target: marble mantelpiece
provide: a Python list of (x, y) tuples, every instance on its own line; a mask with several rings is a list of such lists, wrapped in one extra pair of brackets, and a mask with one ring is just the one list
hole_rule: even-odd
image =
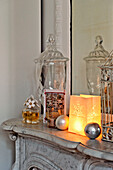
[(15, 163), (12, 168), (14, 170), (33, 170), (33, 167), (39, 169), (43, 170), (50, 169), (69, 170), (80, 169), (89, 170), (93, 169), (101, 170), (105, 169), (105, 170), (109, 169), (109, 170), (113, 169), (113, 143), (107, 142), (102, 141), (100, 136), (97, 140), (90, 140), (86, 137), (85, 137), (71, 133), (67, 131), (62, 131), (55, 129), (48, 128), (47, 126), (41, 123), (34, 125), (24, 124), (21, 119), (11, 119), (2, 123), (2, 128), (7, 131), (9, 132), (10, 139), (16, 142), (16, 154)]

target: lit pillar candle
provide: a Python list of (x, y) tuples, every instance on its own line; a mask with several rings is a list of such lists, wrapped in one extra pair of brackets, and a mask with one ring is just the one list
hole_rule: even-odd
[(87, 124), (90, 123), (94, 122), (99, 124), (101, 127), (101, 97), (99, 96), (85, 95), (75, 96), (77, 95), (73, 95), (71, 96), (70, 97), (70, 105), (69, 122), (69, 126), (68, 131), (71, 132), (86, 136), (85, 135), (84, 130), (84, 129)]

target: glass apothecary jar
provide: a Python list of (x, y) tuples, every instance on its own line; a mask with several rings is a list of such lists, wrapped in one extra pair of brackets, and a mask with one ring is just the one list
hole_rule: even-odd
[[(48, 35), (47, 44), (47, 46), (44, 52), (42, 52), (40, 57), (36, 59), (35, 60), (36, 68), (37, 86), (39, 98), (43, 107), (43, 111), (47, 109), (44, 109), (45, 105), (44, 104), (44, 91), (45, 89), (50, 90), (51, 93), (53, 93), (52, 90), (56, 90), (58, 94), (58, 91), (60, 91), (60, 92), (65, 90), (66, 88), (66, 76), (67, 62), (69, 59), (63, 56), (63, 54), (59, 51), (57, 49), (55, 45), (55, 39), (53, 34), (49, 34), (51, 35)], [(55, 91), (54, 92), (55, 94)]]
[(90, 94), (96, 95), (100, 95), (100, 89), (101, 85), (100, 78), (101, 74), (100, 76), (100, 71), (99, 66), (105, 63), (106, 59), (108, 58), (109, 54), (104, 48), (102, 45), (103, 40), (101, 36), (96, 36), (95, 43), (96, 41), (96, 46), (94, 50), (95, 51), (90, 52), (88, 57), (85, 57), (84, 59), (86, 62), (86, 73), (87, 83), (88, 89)]

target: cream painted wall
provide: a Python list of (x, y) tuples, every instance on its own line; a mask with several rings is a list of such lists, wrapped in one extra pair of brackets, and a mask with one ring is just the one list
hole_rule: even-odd
[[(34, 72), (35, 67), (33, 62), (34, 58), (38, 57), (40, 53), (40, 36), (39, 32), (40, 27), (39, 22), (40, 22), (39, 17), (40, 13), (39, 12), (39, 0), (0, 0), (0, 111), (1, 109), (0, 118), (0, 124), (7, 119), (17, 117), (21, 117), (21, 113), (25, 99), (31, 94), (35, 93), (34, 86), (35, 88), (35, 70)], [(0, 170), (9, 170), (11, 167), (13, 161), (14, 163), (14, 143), (10, 141), (7, 134), (0, 128)]]
[(87, 56), (88, 56), (90, 51), (94, 50), (95, 44), (95, 38), (98, 34), (102, 36), (104, 40), (103, 44), (106, 50), (110, 52), (113, 48), (113, 1), (111, 0), (100, 0), (84, 0), (86, 1), (80, 0), (73, 0), (72, 3), (72, 9), (73, 7), (72, 16), (72, 40), (73, 44), (72, 51), (73, 58), (72, 59), (72, 68), (73, 66), (72, 75), (72, 94), (88, 93), (87, 85), (86, 80), (86, 68), (85, 61), (82, 59)]

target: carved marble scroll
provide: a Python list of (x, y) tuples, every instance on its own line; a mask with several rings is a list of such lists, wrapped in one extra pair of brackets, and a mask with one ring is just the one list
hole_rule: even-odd
[(10, 132), (9, 135), (10, 140), (15, 141), (17, 140), (17, 136), (18, 136), (16, 133), (12, 132)]

